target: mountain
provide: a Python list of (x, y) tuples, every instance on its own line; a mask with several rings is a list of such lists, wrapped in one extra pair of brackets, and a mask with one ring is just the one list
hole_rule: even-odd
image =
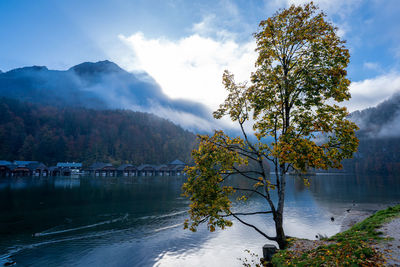
[(350, 114), (350, 119), (355, 122), (359, 126), (360, 130), (358, 132), (359, 137), (364, 138), (381, 138), (400, 137), (400, 93), (398, 93), (393, 95), (388, 99), (379, 104), (375, 107), (368, 108), (360, 111), (356, 111)]
[(51, 70), (43, 66), (24, 67), (0, 73), (0, 96), (16, 99), (27, 102), (63, 107), (82, 107), (94, 109), (128, 109), (136, 111), (148, 112), (170, 120), (188, 129), (206, 131), (212, 130), (213, 121), (210, 111), (203, 105), (192, 101), (171, 99), (163, 93), (159, 85), (146, 73), (131, 73), (124, 70), (114, 63), (109, 61), (101, 61), (96, 63), (86, 62), (75, 66), (63, 71)]
[(373, 174), (398, 174), (400, 171), (400, 92), (392, 96), (375, 107), (368, 108), (360, 111), (356, 111), (350, 114), (349, 118), (358, 124), (360, 130), (356, 133), (360, 141), (358, 150), (353, 159), (345, 161), (344, 166), (345, 170), (357, 173)]
[(190, 153), (195, 144), (195, 135), (169, 121), (148, 113), (136, 112), (128, 110), (98, 110), (79, 107), (58, 107), (40, 104), (31, 104), (12, 99), (0, 98), (0, 160), (34, 160), (43, 162), (50, 165), (60, 162), (73, 161), (88, 164), (98, 161), (110, 162), (116, 164), (128, 163), (139, 164), (145, 163), (156, 164), (170, 162), (177, 158), (190, 163)]

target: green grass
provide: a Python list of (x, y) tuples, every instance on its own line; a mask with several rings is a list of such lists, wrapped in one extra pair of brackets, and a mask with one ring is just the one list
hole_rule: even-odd
[(345, 232), (339, 233), (332, 237), (324, 240), (332, 242), (330, 245), (323, 245), (312, 250), (306, 252), (301, 255), (296, 255), (292, 252), (287, 250), (283, 250), (274, 255), (272, 262), (274, 266), (379, 266), (383, 265), (384, 261), (383, 257), (372, 248), (370, 245), (383, 239), (380, 235), (382, 233), (375, 231), (385, 223), (396, 217), (400, 217), (400, 205), (395, 206), (379, 211), (351, 228)]

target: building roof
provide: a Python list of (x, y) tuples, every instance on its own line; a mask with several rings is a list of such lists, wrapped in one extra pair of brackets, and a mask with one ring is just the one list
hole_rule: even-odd
[(42, 163), (30, 163), (25, 166), (31, 170), (35, 170), (39, 169), (43, 170), (48, 169), (47, 166)]
[(38, 161), (14, 161), (14, 164), (19, 165), (26, 165), (34, 163), (38, 163)]
[(117, 168), (117, 170), (122, 171), (128, 169), (132, 170), (136, 170), (136, 167), (131, 164), (125, 164), (121, 165), (121, 166)]
[(11, 170), (13, 170), (19, 166), (15, 164), (11, 164), (6, 166)]
[(162, 171), (169, 170), (168, 165), (163, 164), (163, 165), (154, 166), (156, 167), (154, 168), (158, 171)]
[(6, 166), (11, 169), (9, 170), (21, 169), (30, 171), (30, 169), (25, 165), (20, 165), (13, 164)]
[(152, 165), (147, 164), (143, 164), (137, 167), (139, 168), (136, 168), (140, 171), (145, 170), (155, 170), (155, 167)]
[(102, 169), (106, 167), (113, 167), (112, 164), (108, 163), (98, 162), (93, 163), (92, 165), (90, 165), (89, 169), (92, 170)]
[(174, 166), (172, 169), (172, 170), (177, 171), (183, 171), (185, 168), (185, 166), (181, 165), (176, 165), (178, 166)]
[(7, 165), (11, 165), (12, 163), (8, 161), (2, 160), (0, 160), (0, 165), (6, 166)]
[(175, 160), (169, 163), (169, 165), (186, 165), (186, 164), (178, 159), (175, 159)]
[(82, 167), (82, 163), (78, 163), (72, 162), (73, 163), (67, 162), (59, 162), (58, 164), (57, 162), (57, 167), (65, 167), (63, 168), (67, 167), (80, 168)]

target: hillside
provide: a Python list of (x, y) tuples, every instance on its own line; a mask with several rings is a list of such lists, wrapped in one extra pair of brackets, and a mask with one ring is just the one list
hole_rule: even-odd
[(0, 98), (0, 160), (34, 160), (41, 161), (47, 164), (54, 164), (61, 161), (75, 161), (87, 163), (98, 161), (104, 161), (118, 164), (127, 162), (136, 164), (151, 163), (155, 164), (169, 162), (177, 158), (189, 163), (190, 157), (190, 152), (195, 142), (195, 135), (185, 130), (169, 121), (148, 113), (136, 112), (125, 110), (97, 110), (78, 107), (59, 107), (27, 103), (12, 99)]
[(400, 93), (394, 95), (385, 101), (374, 107), (354, 112), (349, 115), (350, 119), (357, 123), (360, 129), (357, 133), (360, 142), (358, 150), (353, 159), (345, 161), (345, 170), (358, 173), (373, 174), (398, 174), (400, 171)]
[(360, 129), (357, 134), (362, 138), (381, 138), (400, 137), (400, 92), (392, 96), (375, 107), (368, 108), (360, 111), (356, 111), (350, 114), (350, 118), (355, 122), (356, 122)]
[(127, 109), (135, 111), (148, 112), (167, 119), (187, 129), (192, 130), (209, 131), (213, 123), (211, 112), (202, 104), (186, 100), (172, 99), (163, 93), (161, 88), (151, 76), (144, 72), (138, 73), (131, 73), (124, 70), (114, 63), (109, 61), (100, 61), (95, 63), (87, 62), (74, 66), (67, 70), (50, 70), (46, 67), (42, 66), (25, 67), (12, 70), (0, 74), (0, 96), (29, 102), (60, 107), (82, 107), (96, 109)]

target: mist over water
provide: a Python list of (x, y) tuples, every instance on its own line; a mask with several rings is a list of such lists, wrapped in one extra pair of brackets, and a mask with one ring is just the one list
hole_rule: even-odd
[[(0, 181), (0, 262), (1, 266), (10, 257), (17, 262), (18, 266), (203, 266), (241, 266), (241, 261), (237, 258), (250, 257), (244, 250), (249, 249), (261, 256), (261, 247), (267, 241), (256, 232), (234, 221), (233, 227), (211, 233), (202, 226), (196, 234), (182, 229), (184, 219), (187, 218), (188, 200), (181, 196), (181, 187), (185, 177), (136, 177), (134, 178), (110, 178), (106, 179), (84, 178), (77, 179), (71, 178), (23, 178)], [(331, 235), (337, 233), (346, 210), (354, 205), (387, 204), (394, 203), (400, 199), (400, 179), (396, 177), (360, 177), (349, 175), (320, 175), (312, 178), (310, 189), (306, 188), (300, 179), (293, 177), (288, 178), (285, 225), (288, 235), (313, 239), (316, 234)], [(261, 198), (252, 198), (246, 202), (234, 203), (236, 210), (259, 211), (266, 205)], [(273, 235), (273, 229), (270, 216), (261, 215), (243, 218)], [(238, 184), (239, 180), (231, 179), (229, 183)], [(334, 223), (330, 220), (332, 216), (336, 217)]]

